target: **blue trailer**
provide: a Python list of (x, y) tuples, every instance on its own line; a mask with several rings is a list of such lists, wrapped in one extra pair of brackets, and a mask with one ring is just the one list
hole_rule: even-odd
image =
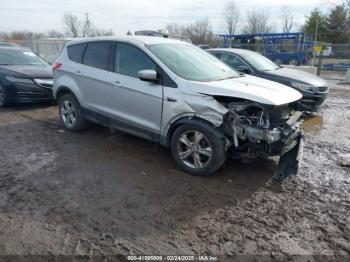
[(231, 47), (248, 49), (259, 52), (277, 64), (282, 64), (301, 65), (307, 63), (308, 54), (313, 51), (305, 45), (306, 38), (306, 34), (303, 32), (297, 32), (295, 33), (267, 33), (235, 35), (219, 35), (223, 40), (224, 47)]

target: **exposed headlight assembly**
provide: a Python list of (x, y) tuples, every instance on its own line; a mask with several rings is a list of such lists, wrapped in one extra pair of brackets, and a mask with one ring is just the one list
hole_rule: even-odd
[(21, 78), (9, 76), (5, 76), (5, 78), (9, 81), (14, 83), (27, 84), (34, 84), (34, 81), (30, 79), (25, 78)]
[(319, 90), (319, 88), (311, 85), (308, 85), (296, 82), (291, 82), (291, 86), (292, 86), (298, 89), (309, 92), (318, 92)]

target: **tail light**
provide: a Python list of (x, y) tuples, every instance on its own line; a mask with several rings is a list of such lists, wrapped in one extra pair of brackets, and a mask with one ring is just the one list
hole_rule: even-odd
[(57, 69), (61, 68), (62, 64), (60, 63), (55, 63), (54, 65), (53, 63), (52, 69), (53, 71)]

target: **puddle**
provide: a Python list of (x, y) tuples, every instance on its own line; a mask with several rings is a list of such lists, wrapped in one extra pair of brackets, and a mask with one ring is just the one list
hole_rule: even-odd
[(321, 130), (324, 123), (324, 117), (321, 115), (316, 115), (314, 116), (309, 116), (305, 117), (305, 119), (302, 125), (303, 130), (306, 132), (310, 132), (315, 133), (313, 132), (318, 132)]

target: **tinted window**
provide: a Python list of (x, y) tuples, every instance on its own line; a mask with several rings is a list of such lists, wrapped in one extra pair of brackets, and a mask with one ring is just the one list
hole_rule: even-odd
[(257, 53), (253, 52), (250, 52), (248, 53), (240, 55), (253, 66), (257, 69), (261, 71), (269, 71), (279, 69), (277, 68), (281, 68), (278, 66), (273, 62), (267, 58)]
[(213, 53), (211, 52), (209, 53), (220, 59), (221, 57), (221, 53)]
[(221, 53), (216, 56), (223, 62), (230, 66), (231, 68), (236, 69), (241, 66), (247, 66), (242, 60), (234, 55)]
[(67, 51), (68, 49), (68, 55), (70, 60), (80, 63), (82, 62), (82, 59), (84, 51), (86, 44), (76, 44), (78, 45), (74, 45), (68, 46)]
[(111, 42), (95, 42), (91, 43), (88, 43), (84, 56), (83, 63), (86, 65), (90, 66), (104, 70), (108, 70), (109, 68), (109, 56), (111, 44)]
[(156, 66), (154, 62), (144, 52), (137, 48), (131, 45), (121, 43), (117, 45), (117, 49), (115, 63), (115, 72), (133, 77), (137, 77), (137, 73), (141, 70), (148, 69), (156, 70)]

